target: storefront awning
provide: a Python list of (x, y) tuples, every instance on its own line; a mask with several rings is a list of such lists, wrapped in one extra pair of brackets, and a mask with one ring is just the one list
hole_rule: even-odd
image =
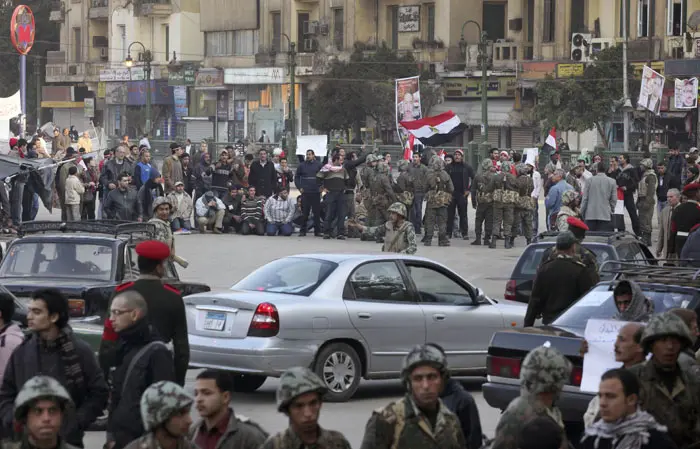
[[(490, 99), (488, 102), (488, 126), (502, 127), (521, 126), (521, 121), (520, 114), (513, 110), (514, 103), (514, 99)], [(481, 126), (481, 101), (446, 101), (433, 107), (430, 112), (431, 115), (435, 115), (452, 110), (465, 124), (472, 126)]]

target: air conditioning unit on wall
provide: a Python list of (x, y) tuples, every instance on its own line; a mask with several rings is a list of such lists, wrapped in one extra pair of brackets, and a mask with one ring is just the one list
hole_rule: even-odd
[(588, 33), (573, 33), (571, 41), (571, 53), (570, 51), (571, 60), (575, 62), (588, 62), (590, 59), (590, 47), (592, 39), (592, 35)]

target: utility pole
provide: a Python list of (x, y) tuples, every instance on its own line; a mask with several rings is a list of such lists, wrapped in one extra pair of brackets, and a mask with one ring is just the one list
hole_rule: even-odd
[(623, 96), (624, 103), (622, 108), (623, 112), (624, 152), (629, 152), (629, 134), (630, 130), (629, 111), (631, 108), (631, 102), (629, 98), (628, 71), (628, 59), (627, 55), (628, 45), (628, 31), (627, 27), (628, 13), (627, 5), (629, 0), (623, 0), (623, 18), (622, 22), (623, 32)]
[(463, 55), (466, 59), (468, 49), (466, 41), (464, 37), (464, 29), (469, 23), (473, 24), (477, 27), (479, 35), (479, 51), (481, 75), (481, 110), (482, 114), (481, 133), (482, 143), (488, 142), (488, 66), (487, 43), (487, 33), (483, 31), (480, 24), (473, 20), (469, 20), (463, 23), (459, 45)]
[(35, 67), (34, 67), (36, 79), (36, 130), (38, 131), (41, 126), (41, 101), (42, 97), (41, 86), (41, 80), (42, 66), (40, 60), (36, 58), (35, 63)]
[(296, 154), (296, 123), (295, 100), (295, 82), (296, 60), (296, 43), (292, 42), (288, 35), (281, 33), (287, 40), (289, 45), (288, 56), (288, 68), (290, 76), (289, 112), (289, 121), (291, 130), (289, 139), (287, 143), (288, 151), (287, 149), (287, 154)]
[[(653, 43), (651, 25), (653, 23), (654, 17), (651, 16), (653, 10), (655, 12), (655, 0), (649, 0), (647, 12), (648, 21), (647, 26), (648, 54), (647, 65), (651, 68), (653, 57)], [(651, 117), (650, 111), (647, 109), (645, 113), (645, 136), (644, 141), (648, 148), (651, 143), (650, 137)]]

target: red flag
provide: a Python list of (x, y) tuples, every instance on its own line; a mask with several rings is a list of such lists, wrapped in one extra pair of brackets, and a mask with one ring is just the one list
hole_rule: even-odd
[(556, 138), (556, 130), (554, 127), (550, 130), (549, 134), (546, 139), (545, 143), (543, 147), (543, 151), (547, 151), (548, 150), (544, 147), (549, 147), (549, 152), (552, 153), (558, 151), (557, 143)]
[(411, 160), (414, 146), (415, 137), (413, 134), (409, 134), (403, 156), (404, 161), (405, 160)]

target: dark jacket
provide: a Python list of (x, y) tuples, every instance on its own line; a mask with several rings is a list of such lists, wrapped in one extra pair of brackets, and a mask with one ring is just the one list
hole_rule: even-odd
[(700, 225), (696, 225), (691, 231), (684, 244), (680, 256), (680, 260), (689, 260), (689, 262), (684, 262), (685, 265), (697, 268), (700, 268)]
[(441, 398), (446, 407), (458, 417), (466, 443), (466, 449), (479, 449), (482, 445), (482, 430), (480, 422), (480, 418), (477, 406), (471, 394), (465, 390), (461, 384), (455, 379), (449, 379), (446, 383), (445, 387), (441, 395)]
[(102, 414), (107, 403), (109, 392), (107, 384), (91, 348), (83, 341), (73, 337), (76, 354), (79, 359), (85, 383), (82, 387), (71, 387), (67, 385), (59, 348), (49, 349), (44, 346), (38, 335), (32, 333), (13, 353), (8, 362), (0, 391), (0, 417), (2, 424), (3, 436), (9, 437), (13, 431), (13, 421), (14, 401), (19, 391), (26, 381), (35, 376), (41, 374), (53, 377), (67, 389), (76, 406), (75, 410), (64, 418), (61, 433), (67, 443), (82, 447), (84, 433), (93, 422)]
[(134, 170), (134, 166), (126, 157), (121, 165), (117, 163), (116, 158), (112, 158), (104, 164), (100, 178), (100, 182), (103, 186), (105, 192), (109, 192), (108, 186), (110, 183), (116, 186), (118, 182), (118, 177), (121, 173), (126, 172), (133, 176)]
[(298, 165), (295, 178), (295, 184), (298, 189), (303, 190), (303, 193), (320, 193), (320, 184), (316, 176), (316, 174), (322, 169), (322, 163), (317, 159), (313, 161), (304, 161)]
[[(677, 445), (671, 440), (667, 433), (664, 433), (654, 429), (650, 429), (649, 432), (649, 439), (648, 443), (641, 446), (641, 449), (678, 449)], [(613, 439), (602, 439), (598, 440), (593, 437), (588, 437), (579, 444), (580, 449), (614, 449), (617, 447), (617, 443), (613, 445)], [(596, 440), (599, 443), (596, 445)]]
[(474, 171), (471, 166), (465, 163), (456, 163), (454, 162), (446, 166), (446, 170), (450, 176), (452, 180), (454, 188), (453, 195), (456, 196), (461, 196), (470, 191), (471, 184), (475, 176)]
[(191, 195), (196, 181), (196, 177), (190, 161), (190, 164), (186, 167), (183, 166), (183, 177), (184, 191)]
[(674, 156), (668, 156), (667, 171), (674, 177), (676, 182), (680, 185), (683, 172), (683, 168), (685, 160), (683, 156), (679, 154), (680, 155)]
[(136, 221), (140, 213), (138, 197), (137, 191), (132, 187), (122, 191), (118, 188), (111, 191), (106, 195), (103, 208), (105, 218), (110, 219), (130, 221)]
[(629, 163), (624, 169), (622, 169), (616, 180), (619, 187), (627, 187), (623, 194), (626, 196), (633, 195), (637, 189), (639, 182), (639, 178), (637, 170)]
[(145, 319), (136, 323), (131, 327), (119, 333), (119, 345), (116, 352), (116, 368), (112, 376), (112, 388), (107, 429), (108, 439), (115, 442), (114, 449), (121, 449), (131, 442), (144, 434), (143, 422), (140, 418), (140, 400), (143, 393), (151, 384), (160, 381), (176, 381), (171, 352), (166, 347), (156, 346), (149, 349), (136, 363), (128, 379), (125, 379), (129, 365), (139, 351), (147, 344), (158, 339), (157, 335), (148, 325)]
[(357, 185), (357, 178), (358, 168), (361, 164), (365, 162), (370, 152), (363, 152), (357, 159), (353, 160), (348, 160), (346, 159), (343, 165), (348, 173), (349, 177), (346, 181), (346, 189), (350, 190), (354, 190)]
[(275, 193), (284, 188), (290, 189), (291, 185), (294, 180), (294, 175), (291, 169), (286, 170), (288, 171), (282, 171), (280, 167), (280, 169), (276, 170), (276, 188)]
[(264, 166), (258, 161), (254, 161), (251, 165), (248, 179), (249, 185), (255, 187), (257, 195), (263, 196), (267, 198), (271, 196), (276, 185), (277, 176), (273, 161), (268, 160)]
[(194, 187), (196, 192), (195, 197), (199, 198), (207, 191), (211, 190), (213, 183), (214, 166), (210, 164), (205, 164), (202, 162), (196, 167), (194, 171), (195, 183)]
[(137, 197), (138, 199), (138, 205), (139, 217), (141, 217), (143, 221), (146, 221), (153, 217), (153, 210), (152, 205), (155, 197), (164, 196), (164, 190), (161, 184), (156, 183), (153, 179), (149, 179), (138, 191)]
[(212, 186), (215, 187), (224, 188), (228, 189), (229, 185), (232, 181), (232, 174), (233, 168), (232, 164), (228, 163), (217, 162), (213, 164), (214, 170), (212, 180)]
[(675, 188), (681, 190), (680, 182), (680, 178), (677, 178), (668, 171), (667, 170), (663, 176), (657, 176), (659, 181), (656, 190), (658, 202), (667, 202), (667, 194), (669, 189)]

